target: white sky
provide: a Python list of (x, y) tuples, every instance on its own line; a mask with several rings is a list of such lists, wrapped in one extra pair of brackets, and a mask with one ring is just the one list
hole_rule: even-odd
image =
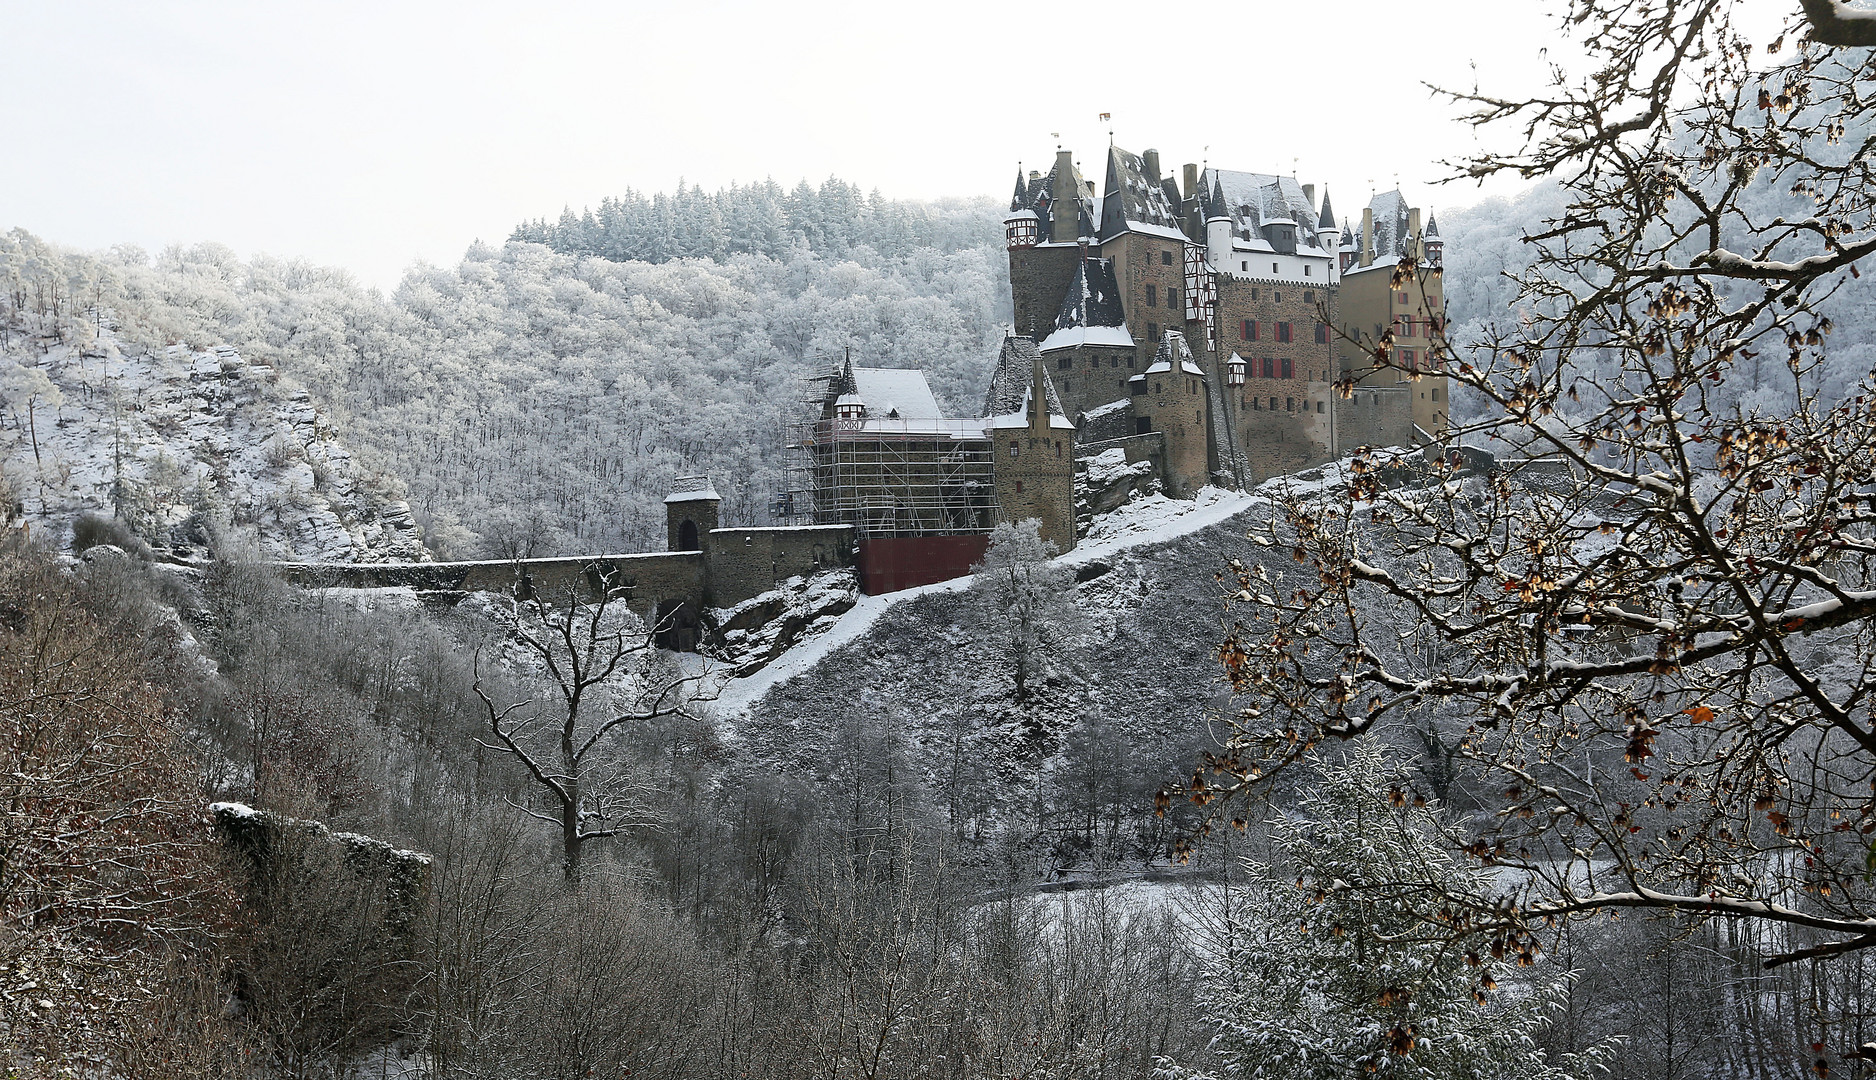
[[(262, 252), (344, 266), (368, 283), (390, 288), (413, 259), (449, 264), (476, 238), (498, 243), (521, 220), (593, 204), (606, 194), (774, 178), (785, 186), (835, 175), (899, 198), (1008, 193), (1017, 162), (1046, 169), (1058, 132), (1099, 184), (1110, 111), (1116, 142), (1134, 151), (1157, 147), (1167, 168), (1205, 157), (1220, 167), (1290, 173), (1328, 188), (1344, 215), (1398, 178), (1414, 201), (1435, 207), (1475, 202), (1473, 187), (1421, 188), (1442, 174), (1435, 160), (1467, 151), (1475, 136), (1417, 82), (1472, 83), (1510, 92), (1533, 87), (1557, 35), (1535, 0), (1445, 0), (1433, 5), (1364, 0), (1199, 5), (958, 3), (464, 3), (121, 3), (0, 0), (0, 79), (9, 92), (0, 162), (0, 229), (20, 225), (54, 242), (84, 248), (217, 240), (246, 255)], [(1067, 34), (1077, 35), (1079, 60), (1020, 60)], [(1180, 12), (1196, 12), (1201, 28), (1178, 26)]]

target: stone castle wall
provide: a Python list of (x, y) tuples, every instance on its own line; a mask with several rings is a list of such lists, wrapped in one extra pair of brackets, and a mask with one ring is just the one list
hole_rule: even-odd
[(1075, 453), (1074, 432), (1064, 429), (1052, 429), (1047, 437), (1037, 437), (1027, 428), (1012, 428), (995, 431), (995, 482), (1000, 521), (1011, 522), (1034, 518), (1039, 521), (1039, 534), (1065, 552), (1075, 546), (1073, 475)]
[(1040, 342), (1052, 331), (1081, 254), (1080, 245), (1048, 245), (1009, 249), (1010, 275), (1014, 308), (1014, 323), (1017, 334), (1030, 336)]
[(852, 527), (845, 525), (722, 528), (711, 531), (705, 551), (708, 602), (714, 607), (729, 607), (768, 591), (792, 577), (809, 575), (828, 569), (851, 565)]

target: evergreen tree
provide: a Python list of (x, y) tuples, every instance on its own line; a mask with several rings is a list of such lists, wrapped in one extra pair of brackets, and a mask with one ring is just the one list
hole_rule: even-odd
[[(1272, 864), (1246, 863), (1253, 884), (1231, 888), (1209, 945), (1210, 1020), (1217, 1027), (1211, 1050), (1223, 1061), (1218, 1074), (1163, 1062), (1159, 1080), (1197, 1080), (1214, 1075), (1272, 1080), (1326, 1080), (1374, 1075), (1431, 1080), (1564, 1080), (1599, 1071), (1606, 1046), (1554, 1060), (1538, 1047), (1535, 1037), (1562, 996), (1564, 975), (1544, 973), (1532, 952), (1509, 958), (1500, 950), (1453, 941), (1434, 921), (1442, 896), (1461, 891), (1482, 895), (1491, 884), (1441, 846), (1436, 807), (1406, 796), (1406, 776), (1375, 741), (1366, 737), (1351, 744), (1344, 759), (1312, 758), (1320, 780), (1292, 815), (1278, 815), (1272, 825)], [(1513, 963), (1526, 968), (1521, 979), (1506, 978)]]

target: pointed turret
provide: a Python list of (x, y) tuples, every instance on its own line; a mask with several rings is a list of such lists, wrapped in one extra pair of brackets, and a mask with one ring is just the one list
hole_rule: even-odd
[(1014, 193), (1009, 209), (1013, 213), (1028, 208), (1026, 207), (1028, 188), (1020, 163), (1014, 189)]
[(1325, 185), (1321, 206), (1321, 210), (1318, 223), (1318, 231), (1331, 231), (1335, 230), (1336, 222), (1332, 211), (1330, 197)]

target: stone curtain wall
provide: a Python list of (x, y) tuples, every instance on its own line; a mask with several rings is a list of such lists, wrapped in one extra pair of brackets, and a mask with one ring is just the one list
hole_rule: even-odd
[(853, 528), (846, 525), (731, 528), (710, 531), (706, 547), (706, 576), (710, 605), (727, 608), (769, 590), (792, 577), (806, 577), (823, 570), (852, 565)]

